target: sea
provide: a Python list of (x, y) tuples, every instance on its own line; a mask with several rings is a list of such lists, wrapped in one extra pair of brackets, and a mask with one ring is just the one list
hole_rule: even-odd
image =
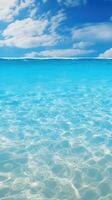
[(59, 59), (43, 60), (23, 59), (19, 60), (1, 59), (0, 62), (0, 200), (112, 200), (112, 60), (90, 59), (83, 59), (67, 60)]

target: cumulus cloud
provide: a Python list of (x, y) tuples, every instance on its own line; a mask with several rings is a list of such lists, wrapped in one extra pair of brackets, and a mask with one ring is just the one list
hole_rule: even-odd
[(25, 18), (27, 19), (19, 20), (18, 20), (8, 25), (8, 26), (4, 31), (2, 35), (7, 39), (7, 38), (16, 37), (22, 37), (23, 35), (27, 37), (28, 36), (30, 36), (41, 35), (45, 29), (48, 24), (48, 21), (46, 20), (34, 20), (31, 18)]
[(9, 21), (13, 20), (13, 19), (20, 11), (21, 10), (28, 7), (30, 8), (32, 7), (33, 9), (35, 0), (20, 0), (22, 1), (18, 0), (0, 0), (0, 21)]
[(80, 40), (93, 42), (98, 41), (112, 41), (112, 24), (110, 23), (100, 23), (96, 24), (86, 24), (80, 27), (74, 27), (74, 29), (72, 31), (73, 39), (77, 41), (77, 40), (81, 41)]
[(37, 47), (46, 46), (50, 46), (55, 45), (55, 42), (56, 44), (58, 38), (56, 36), (48, 35), (43, 35), (39, 36), (33, 37), (28, 37), (26, 38), (25, 36), (21, 38), (22, 37), (16, 38), (14, 36), (14, 38), (3, 40), (5, 41), (0, 41), (0, 45), (1, 47), (4, 46), (13, 47), (22, 48), (24, 49)]
[(42, 46), (50, 46), (54, 45), (60, 40), (60, 36), (57, 32), (57, 28), (59, 27), (61, 23), (65, 18), (65, 16), (61, 10), (60, 12), (59, 12), (49, 20), (48, 19), (42, 18), (38, 20), (36, 19), (28, 18), (21, 20), (17, 20), (14, 22), (9, 24), (6, 29), (2, 32), (2, 36), (3, 38), (4, 39), (0, 40), (0, 46), (5, 46), (23, 48), (30, 48)]
[(35, 47), (49, 45), (47, 46), (54, 44), (56, 39), (56, 37), (54, 37), (51, 35), (45, 34), (44, 32), (46, 28), (48, 25), (48, 21), (46, 20), (34, 20), (30, 18), (29, 18), (22, 20), (18, 20), (13, 23), (12, 23), (6, 28), (2, 34), (2, 35), (4, 38), (5, 39), (0, 41), (1, 45), (10, 46), (14, 46), (20, 48), (30, 48)]
[(81, 5), (83, 5), (87, 3), (87, 0), (63, 0), (65, 1), (61, 0), (57, 0), (58, 3), (63, 4), (68, 7), (75, 7)]
[(100, 54), (99, 57), (100, 58), (112, 58), (112, 48), (109, 49), (105, 51), (105, 52)]
[(38, 57), (42, 57), (47, 58), (45, 57), (54, 58), (62, 58), (67, 57), (65, 58), (70, 57), (75, 57), (84, 55), (89, 54), (93, 52), (93, 50), (76, 49), (71, 49), (73, 48), (69, 49), (63, 49), (47, 50), (39, 52), (33, 52), (25, 54), (25, 57), (34, 58)]

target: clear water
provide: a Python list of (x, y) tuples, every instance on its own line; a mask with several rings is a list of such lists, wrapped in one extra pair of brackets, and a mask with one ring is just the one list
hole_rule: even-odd
[(36, 61), (30, 60), (16, 61), (5, 61), (1, 60), (0, 63), (0, 200), (91, 200), (112, 200), (112, 60), (80, 60), (74, 61), (66, 60)]

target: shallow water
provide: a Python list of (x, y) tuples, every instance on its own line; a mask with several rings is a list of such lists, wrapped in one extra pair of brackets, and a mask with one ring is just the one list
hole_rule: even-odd
[(112, 200), (112, 60), (77, 60), (73, 61), (67, 60), (37, 60), (21, 60), (9, 61), (1, 60), (0, 63), (0, 200), (88, 200)]

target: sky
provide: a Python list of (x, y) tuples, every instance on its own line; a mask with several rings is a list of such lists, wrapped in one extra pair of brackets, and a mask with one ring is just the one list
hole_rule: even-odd
[(19, 58), (23, 57), (36, 58), (66, 58), (85, 57), (112, 58), (112, 0), (0, 0), (0, 57), (10, 57)]

